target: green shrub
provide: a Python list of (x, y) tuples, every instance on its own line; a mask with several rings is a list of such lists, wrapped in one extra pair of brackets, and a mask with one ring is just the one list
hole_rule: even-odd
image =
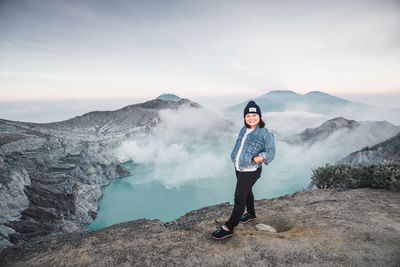
[(363, 188), (367, 187), (374, 188), (383, 188), (395, 191), (400, 191), (400, 163), (391, 162), (383, 164), (363, 166), (360, 165), (356, 166), (345, 164), (330, 165), (328, 164), (324, 167), (320, 167), (311, 170), (313, 173), (311, 177), (312, 182), (316, 187), (321, 189), (332, 188), (340, 189)]

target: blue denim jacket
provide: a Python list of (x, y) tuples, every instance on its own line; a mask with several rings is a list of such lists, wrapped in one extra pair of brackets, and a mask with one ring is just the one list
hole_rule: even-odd
[[(244, 143), (242, 152), (239, 159), (239, 170), (252, 167), (261, 167), (262, 162), (253, 164), (251, 162), (252, 158), (256, 156), (261, 156), (264, 158), (264, 162), (267, 166), (274, 158), (275, 154), (275, 144), (274, 137), (273, 133), (269, 132), (267, 128), (260, 128), (258, 124), (251, 133), (248, 134)], [(246, 131), (246, 126), (243, 126), (239, 133), (239, 136), (231, 154), (231, 160), (235, 165), (235, 160), (239, 150), (241, 143), (243, 137)]]

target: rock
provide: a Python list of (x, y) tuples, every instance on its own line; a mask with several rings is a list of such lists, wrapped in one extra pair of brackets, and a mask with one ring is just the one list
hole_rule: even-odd
[(5, 238), (1, 236), (0, 237), (0, 250), (5, 249), (5, 248), (13, 246), (13, 245), (10, 241)]
[(365, 147), (362, 149), (354, 152), (342, 159), (337, 163), (347, 163), (353, 165), (365, 165), (378, 164), (388, 162), (400, 162), (400, 132), (394, 136), (380, 143), (374, 145), (370, 147)]
[(233, 237), (220, 241), (211, 240), (210, 234), (228, 219), (233, 206), (226, 203), (193, 211), (172, 222), (163, 223), (158, 220), (138, 220), (118, 224), (99, 230), (48, 236), (38, 240), (7, 248), (0, 253), (0, 266), (57, 266), (61, 265), (86, 266), (112, 266), (116, 265), (127, 266), (133, 265), (138, 266), (397, 266), (400, 261), (400, 193), (380, 189), (357, 189), (342, 191), (330, 189), (322, 190), (302, 191), (276, 198), (256, 201), (257, 221), (262, 224), (271, 225), (278, 233), (272, 233), (257, 230), (252, 224), (239, 224)]
[(99, 185), (91, 185), (76, 183), (74, 186), (73, 190), (75, 209), (74, 213), (79, 220), (79, 223), (84, 226), (90, 224), (94, 219), (98, 209), (97, 202), (101, 199), (102, 195)]
[(172, 109), (176, 110), (183, 107), (202, 108), (198, 104), (186, 99), (182, 99), (175, 101), (164, 101), (160, 99), (155, 99), (144, 103), (133, 105), (114, 111), (94, 111), (65, 121), (50, 123), (32, 123), (4, 120), (0, 119), (0, 223), (16, 231), (7, 236), (7, 240), (0, 241), (4, 244), (24, 242), (47, 235), (65, 232), (84, 231), (86, 226), (92, 222), (98, 211), (97, 202), (102, 196), (100, 188), (112, 182), (117, 178), (129, 175), (128, 169), (124, 167), (114, 154), (114, 149), (124, 141), (149, 134), (150, 130), (160, 121), (159, 111), (165, 109)]
[(264, 231), (273, 232), (273, 233), (277, 232), (272, 226), (264, 224), (258, 224), (255, 226), (257, 230)]
[(322, 142), (329, 143), (331, 140), (334, 144), (345, 148), (349, 146), (358, 149), (371, 144), (375, 144), (383, 141), (397, 134), (400, 130), (400, 126), (396, 126), (386, 121), (362, 121), (358, 122), (353, 120), (349, 120), (342, 117), (338, 117), (327, 121), (315, 128), (308, 128), (298, 134), (287, 140), (290, 144), (305, 145), (311, 145)]
[(3, 225), (0, 225), (0, 235), (5, 236), (7, 236), (12, 233), (15, 233), (15, 230), (11, 228), (7, 227)]
[(7, 227), (3, 225), (0, 225), (0, 250), (5, 249), (3, 248), (9, 247), (13, 245), (9, 240), (10, 239), (9, 235), (14, 233), (16, 232), (14, 229)]
[(2, 168), (0, 170), (0, 213), (0, 224), (9, 221), (15, 221), (21, 217), (21, 212), (25, 209), (29, 207), (29, 201), (24, 191), (25, 186), (29, 186), (31, 183), (30, 178), (27, 172), (24, 168), (20, 167), (14, 168), (7, 164), (3, 164)]

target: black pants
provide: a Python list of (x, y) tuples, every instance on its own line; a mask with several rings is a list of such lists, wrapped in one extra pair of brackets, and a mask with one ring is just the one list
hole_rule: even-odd
[(252, 215), (255, 215), (254, 204), (254, 196), (252, 190), (253, 185), (254, 185), (260, 176), (262, 167), (259, 167), (256, 171), (252, 172), (241, 172), (236, 170), (237, 183), (236, 185), (233, 210), (230, 218), (225, 224), (231, 231), (238, 225), (239, 221), (245, 210), (247, 207), (247, 212)]

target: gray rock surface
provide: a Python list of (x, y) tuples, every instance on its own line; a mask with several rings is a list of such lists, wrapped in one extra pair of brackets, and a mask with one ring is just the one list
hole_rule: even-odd
[(311, 144), (323, 140), (333, 133), (339, 130), (343, 129), (347, 130), (351, 130), (357, 127), (358, 123), (353, 120), (348, 120), (342, 117), (338, 117), (327, 121), (318, 127), (314, 128), (308, 128), (296, 135), (294, 137), (293, 143), (300, 143), (302, 144), (307, 143)]
[(15, 233), (15, 230), (11, 228), (7, 227), (3, 225), (0, 225), (0, 250), (4, 249), (5, 248), (9, 247), (13, 245), (8, 239), (8, 236), (11, 234)]
[(186, 99), (171, 102), (157, 99), (140, 104), (131, 105), (115, 111), (95, 111), (65, 121), (50, 123), (37, 123), (0, 120), (0, 226), (14, 230), (10, 232), (1, 232), (0, 249), (13, 243), (19, 243), (29, 241), (33, 238), (64, 232), (71, 232), (84, 230), (85, 226), (91, 223), (97, 213), (97, 202), (102, 196), (100, 187), (108, 184), (117, 178), (126, 176), (130, 173), (121, 164), (114, 153), (114, 149), (122, 142), (149, 134), (154, 126), (158, 124), (160, 119), (158, 112), (163, 109), (178, 109), (182, 107), (202, 108), (201, 106)]
[(400, 162), (400, 131), (397, 135), (382, 142), (377, 144), (370, 147), (365, 147), (359, 151), (355, 151), (338, 162), (339, 163), (347, 163), (353, 165), (367, 165), (384, 163), (389, 162)]
[(304, 145), (323, 144), (330, 146), (337, 146), (345, 148), (350, 147), (355, 147), (358, 149), (367, 146), (379, 143), (397, 134), (400, 130), (400, 126), (396, 126), (386, 121), (362, 121), (358, 122), (353, 120), (349, 120), (342, 117), (338, 117), (327, 121), (318, 127), (314, 128), (308, 128), (303, 131), (287, 141), (292, 144)]
[(24, 168), (18, 168), (12, 169), (7, 163), (3, 163), (0, 169), (0, 179), (2, 179), (0, 185), (0, 198), (1, 196), (0, 207), (0, 223), (16, 220), (20, 217), (20, 213), (29, 206), (29, 201), (24, 191), (25, 187), (31, 185), (30, 177), (27, 172)]
[[(100, 230), (47, 237), (37, 242), (20, 245), (3, 250), (0, 255), (0, 266), (57, 266), (62, 265), (85, 266), (112, 266), (117, 265), (132, 266), (364, 266), (398, 266), (400, 262), (400, 194), (380, 189), (358, 189), (342, 191), (331, 190), (321, 190), (303, 191), (281, 197), (256, 201), (257, 220), (247, 224), (240, 224), (235, 230), (234, 237), (221, 241), (211, 240), (210, 234), (229, 217), (232, 207), (227, 203), (195, 210), (170, 223), (163, 223), (157, 220), (138, 220), (114, 225)], [(257, 222), (270, 225), (277, 229), (277, 234), (255, 229)]]

